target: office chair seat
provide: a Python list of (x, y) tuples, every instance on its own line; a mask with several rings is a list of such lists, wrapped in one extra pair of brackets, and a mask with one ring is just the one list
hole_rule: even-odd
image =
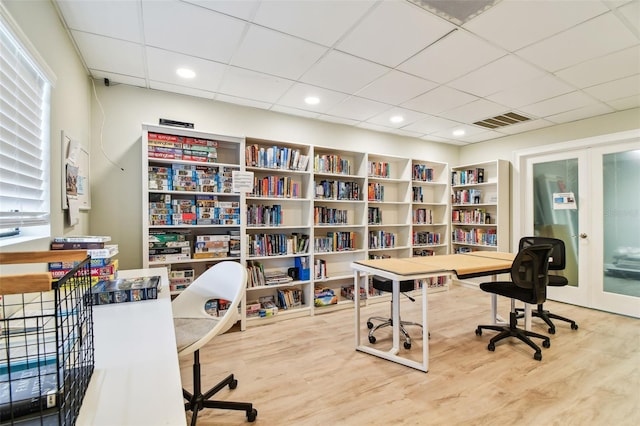
[[(479, 285), (483, 291), (522, 301), (531, 304), (542, 304), (546, 298), (546, 290), (548, 279), (549, 256), (552, 251), (552, 245), (546, 244), (527, 247), (519, 251), (514, 260), (511, 270), (511, 281), (484, 282)], [(500, 332), (491, 338), (487, 347), (489, 351), (495, 351), (495, 343), (508, 337), (515, 337), (534, 349), (534, 359), (540, 361), (542, 357), (541, 349), (533, 342), (532, 337), (542, 339), (542, 346), (546, 348), (550, 347), (550, 340), (547, 336), (517, 327), (517, 315), (516, 310), (512, 308), (508, 325), (493, 324), (489, 325), (479, 325), (476, 329), (476, 335), (481, 337), (483, 328)]]
[[(247, 278), (246, 268), (237, 262), (224, 261), (214, 265), (202, 274), (172, 301), (172, 306), (178, 356), (184, 356), (193, 353), (193, 393), (183, 389), (183, 395), (186, 401), (184, 410), (192, 412), (191, 425), (195, 426), (199, 412), (205, 408), (215, 408), (245, 411), (248, 422), (256, 421), (257, 411), (251, 403), (214, 400), (210, 398), (226, 387), (234, 390), (239, 383), (232, 373), (208, 391), (203, 392), (201, 385), (201, 367), (199, 359), (199, 350), (216, 336), (225, 332), (237, 321), (239, 304), (244, 296)], [(228, 301), (227, 309), (217, 317), (210, 315), (205, 309), (205, 304), (209, 301), (218, 299)]]
[[(569, 284), (566, 277), (559, 275), (553, 275), (553, 271), (559, 271), (565, 269), (566, 265), (566, 253), (564, 241), (556, 238), (549, 237), (529, 236), (520, 238), (519, 249), (533, 245), (542, 244), (551, 244), (553, 248), (552, 254), (549, 263), (549, 279), (548, 286), (558, 287), (565, 286)], [(576, 322), (568, 318), (556, 314), (544, 309), (544, 304), (538, 304), (536, 309), (532, 311), (532, 316), (540, 318), (548, 325), (548, 333), (555, 334), (556, 328), (552, 318), (570, 323), (571, 330), (577, 330), (578, 326)], [(518, 313), (518, 318), (524, 317), (524, 309), (519, 308), (515, 311)]]
[[(370, 343), (374, 344), (376, 340), (374, 333), (381, 328), (387, 327), (393, 325), (392, 314), (390, 317), (372, 316), (367, 321), (367, 327), (370, 329), (368, 337)], [(374, 289), (384, 292), (392, 293), (393, 288), (393, 284), (392, 280), (376, 276), (374, 276), (372, 280)], [(422, 327), (421, 324), (413, 322), (400, 320), (400, 331), (405, 338), (404, 347), (406, 349), (411, 349), (411, 338), (405, 326), (417, 326)], [(414, 280), (408, 280), (404, 281), (400, 281), (400, 293), (407, 297), (413, 302), (415, 299), (408, 295), (406, 293), (415, 289)], [(374, 326), (373, 321), (380, 321), (380, 323)]]

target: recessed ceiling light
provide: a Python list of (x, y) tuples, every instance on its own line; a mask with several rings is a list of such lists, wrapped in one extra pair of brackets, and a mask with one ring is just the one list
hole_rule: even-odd
[(320, 103), (320, 99), (318, 97), (314, 96), (309, 96), (304, 99), (305, 103), (309, 105), (316, 105)]
[(453, 131), (453, 136), (458, 136), (456, 137), (463, 136), (464, 136), (466, 132), (465, 131), (464, 129), (458, 129)]
[(195, 77), (195, 75), (196, 75), (194, 71), (186, 68), (180, 68), (176, 70), (176, 74), (181, 77), (184, 78), (190, 79)]
[(404, 121), (404, 118), (402, 116), (396, 115), (391, 117), (390, 120), (393, 123), (400, 123)]

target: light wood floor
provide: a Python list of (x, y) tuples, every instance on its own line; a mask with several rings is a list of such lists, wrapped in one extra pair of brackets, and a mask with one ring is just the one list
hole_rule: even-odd
[[(544, 350), (541, 362), (533, 360), (533, 350), (512, 338), (497, 344), (495, 352), (487, 351), (487, 342), (494, 332), (487, 331), (480, 337), (475, 335), (475, 326), (489, 320), (490, 296), (477, 289), (454, 286), (449, 292), (429, 294), (430, 352), (429, 372), (425, 373), (355, 351), (354, 316), (351, 309), (253, 327), (244, 332), (231, 332), (216, 338), (200, 351), (205, 387), (210, 387), (232, 371), (240, 383), (235, 390), (224, 389), (216, 396), (220, 399), (252, 402), (258, 411), (256, 425), (452, 425), (587, 425), (640, 425), (640, 320), (549, 301), (545, 307), (578, 322), (579, 330), (571, 330), (567, 323), (556, 322), (557, 333), (551, 336), (551, 347)], [(247, 425), (245, 413), (222, 410), (204, 410), (198, 417), (198, 425)], [(402, 301), (402, 319), (415, 319), (421, 304)], [(191, 387), (191, 359), (181, 359), (183, 386)], [(388, 314), (388, 305), (384, 303), (365, 307), (363, 315)], [(540, 320), (534, 318), (534, 330), (547, 334)], [(422, 341), (415, 339), (412, 354), (419, 353)], [(508, 314), (508, 302), (501, 298), (500, 311)], [(380, 331), (377, 344), (383, 346), (388, 341)], [(421, 333), (414, 329), (414, 338)]]

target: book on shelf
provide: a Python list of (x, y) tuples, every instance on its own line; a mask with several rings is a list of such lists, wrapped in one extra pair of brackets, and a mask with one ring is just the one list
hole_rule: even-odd
[(92, 286), (91, 291), (94, 305), (99, 305), (157, 299), (158, 292), (160, 288), (160, 276), (148, 276), (144, 277), (120, 278), (112, 280), (102, 280)]

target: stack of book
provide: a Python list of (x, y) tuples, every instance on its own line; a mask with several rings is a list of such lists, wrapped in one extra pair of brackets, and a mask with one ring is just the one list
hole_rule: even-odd
[(229, 235), (196, 235), (195, 250), (193, 257), (194, 259), (215, 258), (223, 258), (228, 257), (230, 237)]
[[(87, 250), (87, 254), (91, 257), (91, 277), (92, 283), (115, 278), (118, 268), (118, 260), (114, 258), (118, 253), (118, 244), (105, 244), (111, 241), (111, 236), (71, 236), (67, 237), (54, 237), (50, 245), (51, 250)], [(54, 280), (60, 279), (67, 273), (77, 265), (77, 262), (61, 262), (48, 262), (48, 269)]]
[(214, 163), (217, 162), (217, 153), (218, 141), (212, 140), (186, 137), (150, 132), (148, 134), (148, 158), (172, 159)]
[(189, 230), (176, 230), (174, 231), (160, 231), (154, 232), (149, 235), (149, 262), (172, 262), (191, 259), (191, 243), (190, 241), (191, 235)]

